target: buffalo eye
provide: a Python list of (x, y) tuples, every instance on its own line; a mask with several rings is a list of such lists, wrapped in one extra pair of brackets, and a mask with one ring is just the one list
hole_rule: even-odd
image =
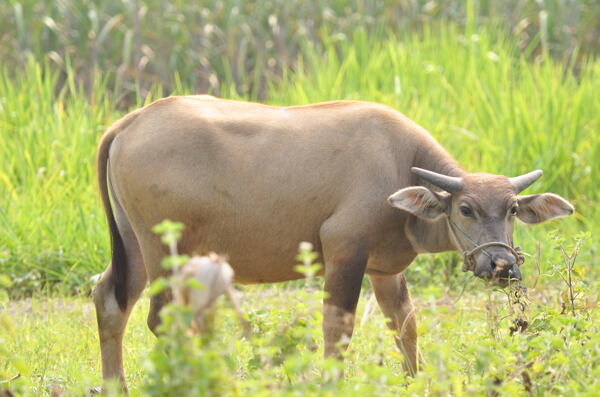
[(513, 206), (510, 210), (510, 215), (513, 216), (517, 216), (518, 212), (518, 208), (517, 206)]
[(467, 206), (463, 205), (462, 204), (459, 208), (461, 215), (465, 216), (466, 217), (474, 217), (474, 214), (471, 208)]

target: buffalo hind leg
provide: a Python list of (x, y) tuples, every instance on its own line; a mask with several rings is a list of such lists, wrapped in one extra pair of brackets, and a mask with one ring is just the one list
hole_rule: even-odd
[(405, 358), (403, 365), (404, 369), (413, 376), (418, 370), (419, 355), (417, 344), (416, 318), (414, 309), (407, 286), (406, 280), (403, 274), (398, 274), (389, 276), (380, 276), (370, 275), (369, 277), (374, 290), (377, 301), (383, 313), (388, 320), (387, 324), (390, 329), (394, 330), (397, 334), (395, 338), (397, 346)]
[(104, 381), (115, 379), (119, 380), (124, 390), (127, 390), (123, 368), (122, 341), (128, 318), (135, 303), (145, 288), (147, 276), (141, 253), (135, 235), (117, 203), (115, 202), (115, 212), (124, 244), (127, 258), (126, 264), (127, 268), (127, 291), (128, 299), (126, 309), (122, 311), (116, 300), (113, 280), (112, 265), (108, 266), (94, 290), (93, 295), (98, 326), (102, 361), (102, 372)]
[(134, 285), (129, 284), (128, 292), (129, 296), (126, 309), (123, 312), (116, 301), (112, 279), (110, 266), (104, 273), (100, 281), (95, 288), (93, 294), (93, 299), (95, 304), (101, 350), (103, 379), (106, 381), (112, 379), (118, 379), (126, 391), (126, 386), (123, 367), (122, 344), (123, 337), (128, 318), (134, 305), (145, 286), (145, 282)]

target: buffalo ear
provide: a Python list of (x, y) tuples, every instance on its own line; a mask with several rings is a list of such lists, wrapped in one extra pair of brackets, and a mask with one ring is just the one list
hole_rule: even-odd
[(420, 186), (415, 186), (402, 189), (391, 195), (388, 199), (389, 204), (392, 206), (408, 212), (420, 218), (427, 220), (435, 220), (445, 213), (450, 195), (446, 193), (435, 193), (424, 187)]
[(563, 198), (555, 194), (548, 193), (541, 194), (518, 196), (519, 210), (517, 215), (520, 220), (526, 223), (533, 224), (540, 223), (555, 218), (571, 215), (574, 211), (574, 207), (567, 201)]

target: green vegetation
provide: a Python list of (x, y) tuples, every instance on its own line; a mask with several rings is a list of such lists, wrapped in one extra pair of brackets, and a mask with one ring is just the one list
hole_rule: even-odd
[[(557, 284), (566, 268), (561, 262), (573, 253), (570, 240), (557, 242), (566, 248), (565, 255), (555, 250), (549, 261), (553, 270), (533, 283), (527, 296), (507, 295), (487, 289), (471, 278), (461, 277), (460, 281), (469, 292), (458, 295), (446, 291), (444, 286), (432, 286), (415, 291), (419, 313), (418, 330), (424, 361), (421, 371), (414, 379), (407, 378), (401, 367), (401, 359), (379, 310), (365, 314), (371, 292), (365, 290), (359, 304), (355, 334), (344, 364), (322, 359), (321, 308), (321, 281), (309, 279), (297, 289), (243, 287), (242, 308), (252, 325), (252, 338), (245, 340), (237, 317), (229, 306), (221, 300), (213, 333), (195, 336), (187, 332), (192, 315), (187, 308), (172, 306), (163, 311), (164, 333), (157, 341), (146, 327), (145, 318), (148, 308), (148, 296), (143, 297), (134, 310), (125, 338), (125, 367), (132, 396), (165, 396), (175, 392), (183, 396), (226, 395), (340, 395), (351, 396), (380, 395), (460, 395), (477, 396), (496, 392), (502, 395), (564, 395), (595, 396), (600, 390), (598, 310), (594, 310), (598, 282), (590, 283), (581, 271), (575, 271), (573, 288), (578, 297), (574, 314), (564, 308), (560, 289), (547, 288)], [(0, 379), (8, 379), (17, 372), (23, 376), (8, 383), (11, 390), (26, 395), (79, 395), (100, 384), (100, 362), (93, 308), (89, 299), (73, 298), (34, 299), (9, 303), (0, 314), (0, 354), (6, 359), (0, 366)], [(345, 372), (345, 381), (340, 380), (342, 367)]]
[[(371, 100), (392, 106), (428, 129), (467, 170), (516, 175), (541, 167), (546, 175), (528, 190), (560, 193), (577, 207), (575, 216), (530, 228), (518, 224), (514, 239), (529, 255), (523, 270), (529, 299), (487, 289), (457, 267), (458, 255), (422, 255), (406, 272), (418, 310), (420, 341), (426, 364), (416, 379), (405, 378), (391, 337), (378, 310), (358, 327), (345, 364), (346, 382), (339, 382), (339, 363), (322, 361), (319, 280), (243, 288), (242, 305), (256, 335), (249, 341), (241, 340), (242, 330), (232, 310), (222, 303), (213, 337), (195, 339), (179, 329), (157, 343), (146, 327), (147, 297), (141, 299), (132, 316), (125, 340), (126, 370), (133, 395), (148, 395), (171, 382), (188, 382), (191, 378), (168, 378), (169, 371), (185, 366), (207, 383), (201, 386), (215, 392), (213, 380), (226, 381), (229, 395), (327, 394), (358, 395), (382, 394), (480, 395), (497, 391), (502, 395), (596, 395), (600, 392), (597, 237), (600, 233), (600, 173), (600, 61), (597, 57), (600, 11), (597, 1), (511, 0), (502, 6), (492, 1), (366, 1), (353, 5), (337, 0), (295, 5), (283, 0), (259, 2), (215, 1), (203, 9), (184, 1), (0, 1), (0, 235), (0, 394), (7, 387), (17, 395), (81, 394), (100, 383), (99, 356), (95, 319), (89, 296), (94, 278), (109, 262), (109, 238), (95, 183), (95, 148), (102, 131), (126, 112), (167, 94), (213, 93), (224, 97), (259, 100), (280, 106), (338, 99)], [(159, 349), (179, 343), (195, 353), (166, 356)], [(370, 291), (367, 281), (357, 316), (359, 324)], [(218, 363), (218, 372), (201, 371), (209, 363)], [(174, 309), (172, 315), (186, 321), (185, 313)], [(524, 312), (515, 299), (527, 303)]]

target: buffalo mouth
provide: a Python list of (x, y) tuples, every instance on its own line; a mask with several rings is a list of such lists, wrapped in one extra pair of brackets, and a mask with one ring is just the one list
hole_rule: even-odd
[(518, 260), (512, 253), (498, 251), (489, 253), (481, 253), (477, 259), (472, 261), (473, 265), (472, 269), (475, 276), (484, 280), (490, 285), (494, 286), (505, 287), (521, 281), (522, 277)]
[(483, 280), (485, 282), (490, 286), (497, 286), (503, 288), (507, 287), (512, 284), (513, 285), (520, 282), (522, 278), (519, 269), (515, 270), (515, 266), (507, 270), (502, 270), (498, 271), (487, 265), (477, 267), (473, 272), (476, 277)]
[(505, 288), (510, 286), (519, 284), (521, 281), (521, 277), (520, 273), (516, 274), (512, 270), (508, 270), (508, 274), (500, 274), (496, 272), (489, 272), (483, 276), (476, 276), (483, 280), (488, 286), (495, 287)]

